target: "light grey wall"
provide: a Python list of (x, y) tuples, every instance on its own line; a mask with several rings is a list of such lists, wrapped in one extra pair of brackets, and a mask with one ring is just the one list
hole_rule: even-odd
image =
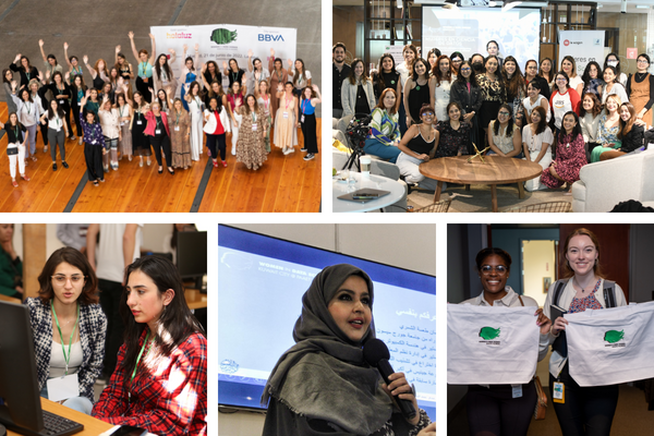
[(648, 224), (632, 224), (630, 231), (630, 302), (636, 302), (640, 303), (654, 300), (654, 270), (652, 267), (654, 264), (654, 225)]

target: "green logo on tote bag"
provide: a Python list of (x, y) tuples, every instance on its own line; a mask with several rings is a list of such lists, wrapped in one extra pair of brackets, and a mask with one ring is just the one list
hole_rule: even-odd
[(624, 338), (624, 330), (620, 331), (614, 330), (610, 330), (606, 332), (605, 331), (604, 340), (607, 342), (612, 344), (615, 343)]
[(225, 28), (218, 28), (212, 31), (211, 40), (217, 44), (221, 45), (228, 44), (234, 41), (236, 41), (237, 37), (237, 30), (231, 31)]
[(500, 336), (500, 330), (499, 328), (495, 329), (487, 326), (480, 329), (479, 335), (482, 339), (487, 340), (492, 340)]

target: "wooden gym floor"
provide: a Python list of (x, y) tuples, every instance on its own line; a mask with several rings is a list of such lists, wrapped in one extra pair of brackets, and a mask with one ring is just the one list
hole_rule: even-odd
[[(320, 153), (311, 161), (303, 161), (304, 153), (298, 152), (302, 145), (302, 133), (298, 132), (299, 145), (293, 154), (284, 157), (280, 149), (274, 147), (262, 167), (256, 171), (249, 170), (232, 155), (228, 136), (227, 143), (227, 168), (213, 168), (204, 148), (200, 161), (187, 170), (177, 169), (172, 177), (164, 168), (163, 174), (158, 174), (155, 156), (151, 157), (153, 165), (140, 168), (138, 158), (120, 160), (118, 172), (111, 170), (105, 174), (106, 182), (97, 187), (88, 182), (82, 185), (86, 170), (83, 148), (77, 141), (66, 140), (66, 160), (71, 168), (64, 170), (57, 152), (58, 171), (53, 171), (50, 150), (44, 154), (41, 134), (37, 135), (37, 163), (29, 160), (25, 173), (31, 180), (27, 183), (17, 174), (18, 188), (12, 187), (6, 150), (7, 142), (6, 135), (0, 142), (0, 212), (319, 212), (321, 188), (321, 164)], [(8, 117), (6, 103), (0, 101), (0, 121), (5, 122)], [(321, 119), (317, 120), (317, 132), (321, 132)], [(321, 151), (321, 138), (318, 134), (318, 144)]]

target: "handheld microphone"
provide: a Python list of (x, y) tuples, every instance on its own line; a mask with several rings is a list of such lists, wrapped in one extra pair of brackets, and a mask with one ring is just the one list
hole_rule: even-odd
[[(378, 339), (371, 339), (363, 345), (363, 356), (365, 361), (370, 365), (377, 368), (387, 385), (391, 384), (388, 377), (395, 372), (389, 362), (390, 354), (388, 349), (384, 342)], [(402, 399), (395, 397), (401, 412), (405, 419), (410, 420), (414, 418), (417, 413), (413, 404), (410, 400)]]

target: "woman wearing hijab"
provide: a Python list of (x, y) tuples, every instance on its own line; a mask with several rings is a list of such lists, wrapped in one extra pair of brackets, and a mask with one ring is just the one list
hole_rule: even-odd
[(262, 403), (269, 405), (262, 435), (308, 436), (322, 434), (327, 431), (338, 434), (394, 436), (401, 427), (404, 434), (424, 436), (435, 435), (435, 424), (429, 425), (429, 419), (422, 409), (409, 423), (401, 414), (395, 412), (391, 395), (413, 402), (415, 409), (419, 410), (412, 389), (403, 373), (394, 373), (389, 377), (392, 381), (386, 389), (382, 386), (378, 370), (367, 365), (363, 359), (362, 346), (366, 341), (375, 337), (372, 315), (373, 291), (372, 281), (366, 273), (352, 265), (340, 264), (326, 268), (317, 275), (303, 297), (302, 314), (295, 324), (293, 335), (296, 344), (284, 353), (271, 373), (262, 396)]

